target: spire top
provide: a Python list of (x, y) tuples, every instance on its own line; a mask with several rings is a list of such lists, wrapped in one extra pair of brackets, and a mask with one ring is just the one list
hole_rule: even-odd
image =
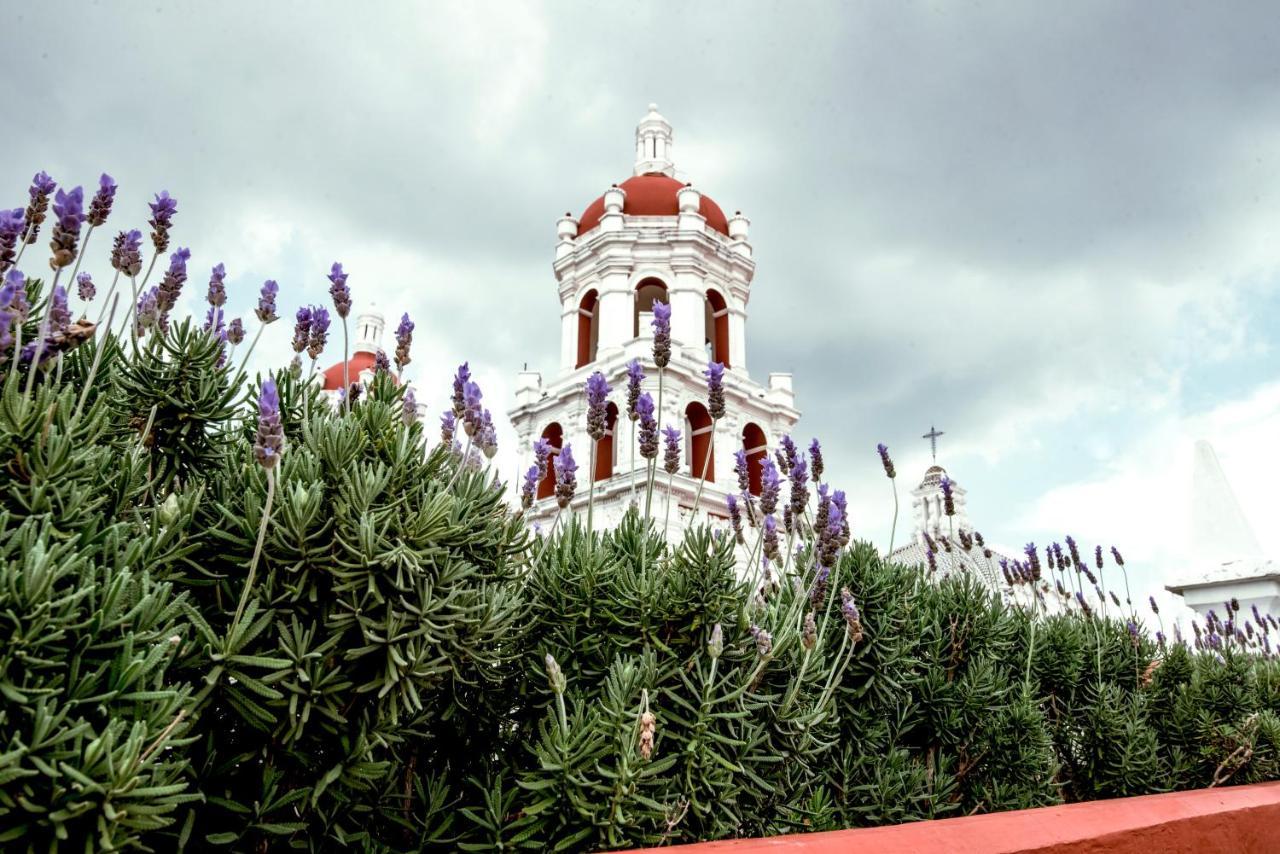
[(647, 114), (641, 119), (636, 129), (636, 151), (635, 174), (659, 173), (673, 178), (675, 170), (672, 155), (673, 132), (671, 124), (658, 111), (657, 103), (649, 103)]
[(930, 431), (921, 437), (930, 440), (931, 446), (932, 460), (936, 465), (937, 457), (937, 440), (940, 436), (944, 435), (944, 431), (937, 431), (935, 427), (931, 425)]

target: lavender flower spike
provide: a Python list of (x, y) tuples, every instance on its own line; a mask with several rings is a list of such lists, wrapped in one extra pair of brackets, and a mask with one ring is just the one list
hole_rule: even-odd
[(295, 316), (295, 326), (292, 347), (295, 352), (300, 354), (307, 346), (310, 338), (311, 316), (311, 307), (303, 306), (298, 309)]
[(601, 371), (595, 371), (588, 379), (586, 383), (587, 413), (587, 433), (595, 442), (603, 438), (607, 430), (607, 397), (611, 390), (609, 385)]
[(104, 225), (111, 211), (117, 189), (117, 185), (110, 175), (102, 173), (99, 180), (99, 189), (91, 201), (88, 216), (88, 224), (93, 227)]
[(940, 482), (940, 486), (943, 495), (944, 511), (947, 516), (955, 516), (955, 509), (952, 483), (947, 476), (943, 476)]
[(148, 224), (152, 227), (152, 242), (157, 254), (161, 254), (167, 250), (169, 243), (169, 233), (172, 223), (172, 219), (177, 209), (177, 201), (169, 195), (167, 191), (163, 191), (155, 196), (155, 201), (149, 204), (153, 215)]
[(824, 462), (820, 444), (818, 438), (813, 438), (809, 447), (810, 455), (810, 464), (812, 480), (816, 483), (821, 481), (824, 470)]
[(29, 191), (30, 200), (25, 212), (26, 231), (22, 241), (26, 244), (36, 243), (39, 229), (45, 218), (48, 207), (49, 196), (53, 193), (57, 183), (42, 170), (34, 176)]
[(566, 442), (562, 447), (558, 455), (556, 466), (556, 481), (555, 494), (559, 508), (563, 509), (572, 501), (577, 486), (576, 473), (578, 467), (572, 455), (571, 445)]
[(258, 303), (255, 313), (262, 324), (270, 324), (279, 318), (276, 312), (276, 300), (279, 288), (277, 283), (273, 280), (266, 280), (262, 286)]
[(227, 339), (233, 346), (241, 343), (245, 336), (245, 330), (241, 318), (237, 317), (230, 321), (227, 328)]
[(761, 481), (760, 508), (763, 515), (770, 515), (774, 513), (779, 499), (781, 479), (778, 470), (773, 461), (767, 455), (762, 459), (761, 470)]
[(656, 300), (653, 304), (653, 315), (652, 326), (654, 333), (653, 354), (655, 365), (662, 369), (669, 364), (671, 356), (671, 308), (669, 304)]
[(226, 271), (223, 263), (219, 263), (212, 268), (206, 298), (208, 303), (212, 306), (219, 307), (225, 304), (227, 296), (225, 286)]
[(16, 259), (16, 247), (18, 239), (25, 226), (25, 216), (22, 207), (13, 209), (0, 209), (0, 275), (10, 268)]
[(96, 287), (89, 272), (82, 272), (76, 277), (77, 285), (77, 293), (79, 298), (83, 301), (89, 302), (93, 300), (96, 294)]
[(523, 480), (521, 491), (521, 504), (524, 509), (529, 509), (535, 501), (536, 488), (540, 480), (538, 465), (534, 464), (528, 469)]
[(663, 427), (664, 447), (664, 470), (669, 474), (673, 475), (679, 471), (681, 456), (681, 431), (670, 425)]
[(50, 263), (51, 268), (56, 270), (71, 265), (76, 257), (81, 229), (86, 218), (83, 208), (84, 197), (82, 187), (76, 187), (69, 192), (59, 189), (54, 197), (53, 210), (56, 219), (50, 245), (52, 252)]
[(708, 382), (708, 411), (712, 420), (719, 420), (725, 416), (725, 400), (723, 382), (725, 366), (719, 362), (711, 362), (703, 373)]
[(397, 344), (395, 352), (395, 363), (398, 371), (402, 372), (405, 366), (411, 362), (410, 349), (412, 341), (412, 336), (415, 326), (406, 312), (402, 317), (395, 333)]
[(635, 407), (639, 421), (639, 444), (641, 456), (648, 461), (656, 458), (659, 447), (658, 424), (654, 416), (655, 410), (654, 403), (651, 396), (647, 393), (641, 393), (638, 398)]
[(627, 415), (633, 422), (641, 417), (638, 411), (638, 403), (641, 393), (641, 386), (644, 376), (644, 371), (638, 359), (634, 359), (627, 365)]
[(452, 402), (452, 409), (455, 419), (462, 418), (466, 411), (465, 398), (465, 387), (470, 379), (469, 363), (465, 362), (458, 367), (453, 381)]
[(375, 374), (384, 372), (389, 374), (391, 369), (391, 363), (384, 350), (378, 348), (375, 353)]
[(402, 400), (402, 420), (406, 427), (411, 426), (418, 421), (418, 411), (415, 393), (412, 387), (406, 387)]
[(893, 480), (896, 476), (896, 471), (892, 460), (890, 456), (888, 447), (884, 444), (877, 444), (877, 450), (887, 477)]
[(111, 259), (112, 267), (122, 274), (131, 277), (136, 277), (141, 270), (141, 247), (142, 235), (139, 230), (134, 229), (126, 232), (122, 230), (117, 236), (113, 244)]
[(269, 378), (263, 382), (259, 396), (259, 412), (258, 427), (254, 447), (255, 460), (265, 469), (272, 469), (277, 465), (282, 448), (284, 435), (280, 415), (280, 403), (277, 388), (274, 380)]
[(330, 317), (326, 308), (318, 306), (312, 306), (310, 336), (307, 350), (310, 357), (314, 360), (320, 356), (327, 342), (327, 335), (330, 324)]
[(328, 277), (331, 283), (330, 294), (333, 300), (336, 313), (341, 318), (345, 319), (348, 315), (352, 305), (350, 292), (346, 283), (348, 276), (344, 271), (341, 263), (334, 262)]

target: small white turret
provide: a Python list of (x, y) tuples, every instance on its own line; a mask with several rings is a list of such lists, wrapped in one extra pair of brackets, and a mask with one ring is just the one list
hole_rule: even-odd
[(638, 124), (636, 131), (636, 160), (634, 172), (637, 175), (656, 173), (673, 176), (675, 171), (672, 155), (673, 135), (671, 124), (658, 112), (657, 105), (650, 103), (646, 116)]
[(357, 315), (356, 320), (353, 352), (375, 352), (380, 348), (385, 325), (385, 317), (372, 306), (369, 310)]

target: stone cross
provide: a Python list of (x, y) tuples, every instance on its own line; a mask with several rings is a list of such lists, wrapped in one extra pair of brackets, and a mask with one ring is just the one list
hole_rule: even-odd
[(931, 425), (930, 431), (922, 436), (922, 438), (931, 440), (931, 450), (933, 461), (936, 465), (937, 438), (945, 434), (943, 431), (937, 431), (936, 428)]

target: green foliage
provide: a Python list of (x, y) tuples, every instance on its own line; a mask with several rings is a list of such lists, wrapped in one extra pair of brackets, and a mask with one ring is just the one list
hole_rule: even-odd
[[(614, 529), (591, 533), (569, 515), (550, 538), (531, 537), (493, 474), (404, 420), (401, 389), (383, 373), (348, 414), (340, 414), (294, 371), (277, 373), (286, 449), (270, 480), (253, 455), (257, 388), (225, 361), (216, 337), (177, 321), (165, 337), (76, 347), (39, 371), (33, 395), (24, 395), (25, 370), (9, 370), (0, 397), (0, 842), (12, 849), (590, 850), (870, 825), (1280, 778), (1280, 663), (1230, 645), (1220, 653), (1160, 647), (1111, 618), (1033, 614), (971, 577), (932, 578), (920, 568), (886, 564), (870, 544), (852, 543), (820, 580), (808, 541), (786, 567), (743, 580), (734, 566), (749, 548), (699, 527), (673, 547), (635, 510)], [(855, 597), (861, 620), (852, 625), (842, 607), (844, 589)], [(254, 581), (245, 591), (261, 532)]]

